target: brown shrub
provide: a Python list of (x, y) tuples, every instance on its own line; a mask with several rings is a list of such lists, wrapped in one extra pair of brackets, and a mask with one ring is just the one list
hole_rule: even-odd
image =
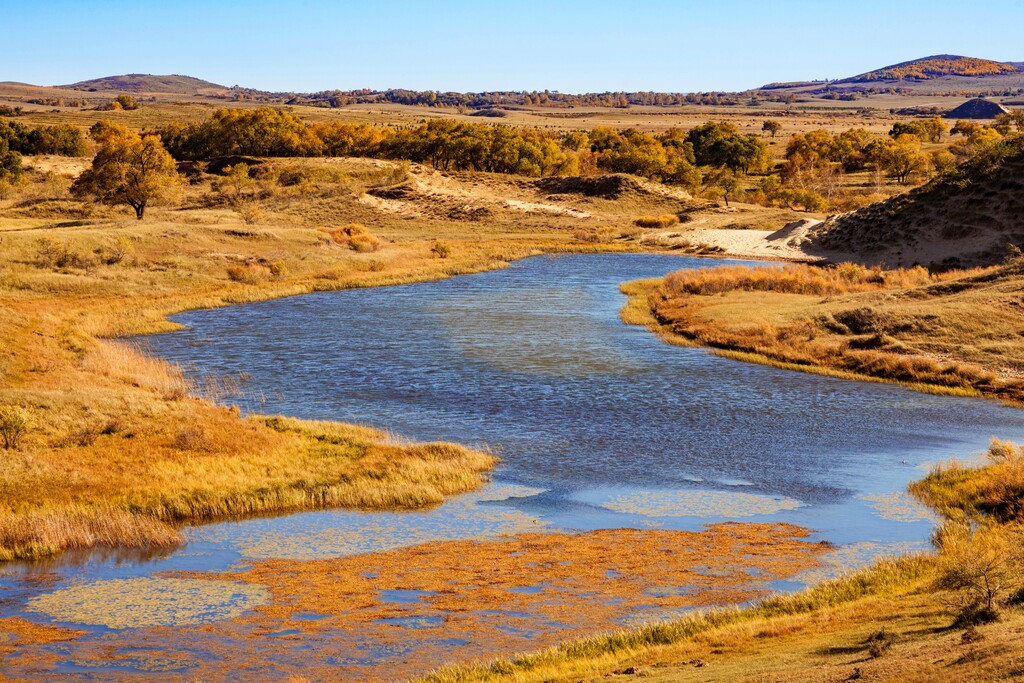
[(634, 221), (634, 224), (643, 228), (667, 228), (676, 225), (680, 222), (678, 216), (671, 214), (666, 214), (659, 216), (641, 216)]
[(272, 273), (272, 269), (262, 265), (256, 264), (250, 264), (248, 265), (236, 265), (227, 267), (227, 274), (230, 280), (237, 282), (248, 284), (253, 284), (268, 279)]
[(338, 244), (343, 246), (347, 246), (356, 251), (361, 252), (370, 252), (377, 251), (381, 245), (380, 239), (372, 235), (366, 227), (360, 224), (349, 224), (340, 228), (332, 229), (327, 231), (333, 241)]

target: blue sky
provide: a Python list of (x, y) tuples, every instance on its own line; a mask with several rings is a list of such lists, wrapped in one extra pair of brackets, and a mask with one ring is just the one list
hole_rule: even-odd
[(396, 87), (462, 91), (548, 89), (569, 92), (620, 90), (692, 91), (744, 89), (775, 81), (845, 77), (892, 63), (938, 53), (961, 54), (1000, 60), (1024, 61), (1024, 0), (994, 0), (984, 3), (857, 0), (853, 2), (782, 0), (701, 2), (576, 0), (471, 2), (463, 0), (349, 2), (322, 0), (267, 1), (167, 0), (160, 1), (14, 0), (4, 3), (4, 53), (0, 79), (52, 85), (120, 73), (188, 74), (223, 84), (292, 91)]

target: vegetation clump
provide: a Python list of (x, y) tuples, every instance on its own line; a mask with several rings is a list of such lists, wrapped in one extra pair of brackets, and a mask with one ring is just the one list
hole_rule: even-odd
[(380, 239), (370, 233), (370, 232), (364, 225), (353, 223), (334, 229), (328, 231), (333, 241), (340, 245), (347, 246), (353, 250), (359, 252), (373, 252), (379, 250), (381, 245)]
[(678, 216), (673, 214), (666, 214), (659, 216), (642, 216), (634, 220), (635, 225), (642, 228), (651, 228), (664, 229), (679, 224), (680, 221)]
[(147, 206), (162, 197), (170, 186), (178, 182), (179, 178), (174, 161), (164, 148), (159, 138), (153, 135), (142, 136), (126, 127), (108, 122), (101, 122), (92, 127), (91, 136), (100, 143), (100, 149), (93, 161), (91, 168), (83, 172), (72, 186), (72, 192), (78, 196), (93, 196), (101, 202), (114, 205), (126, 204), (133, 209), (138, 220), (142, 220)]
[(23, 437), (28, 433), (33, 423), (30, 413), (21, 407), (9, 405), (0, 405), (0, 435), (5, 449), (16, 449), (20, 448)]

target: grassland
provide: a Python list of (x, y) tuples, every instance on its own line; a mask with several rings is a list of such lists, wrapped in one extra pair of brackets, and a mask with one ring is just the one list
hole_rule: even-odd
[(624, 288), (633, 298), (623, 315), (627, 321), (650, 326), (670, 342), (705, 346), (730, 357), (846, 378), (897, 382), (920, 390), (958, 395), (981, 395), (1018, 402), (1024, 398), (1024, 346), (1020, 341), (1018, 316), (1013, 312), (1021, 288), (1022, 264), (1014, 264), (930, 276), (924, 269), (886, 271), (847, 264), (836, 267), (798, 266), (682, 272), (660, 281), (633, 283)]

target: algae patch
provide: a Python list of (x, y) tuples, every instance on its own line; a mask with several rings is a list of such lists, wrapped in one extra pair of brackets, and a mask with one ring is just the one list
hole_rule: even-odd
[(116, 629), (163, 626), (174, 627), (203, 624), (234, 618), (269, 601), (269, 591), (262, 585), (234, 581), (149, 578), (134, 578), (102, 581), (71, 586), (33, 598), (27, 605), (28, 611), (44, 614), (57, 621), (106, 627)]
[(616, 512), (653, 517), (747, 517), (771, 514), (786, 510), (795, 510), (803, 505), (793, 498), (767, 496), (744, 493), (712, 491), (698, 491), (657, 492), (644, 491), (617, 496), (603, 503), (603, 507)]

